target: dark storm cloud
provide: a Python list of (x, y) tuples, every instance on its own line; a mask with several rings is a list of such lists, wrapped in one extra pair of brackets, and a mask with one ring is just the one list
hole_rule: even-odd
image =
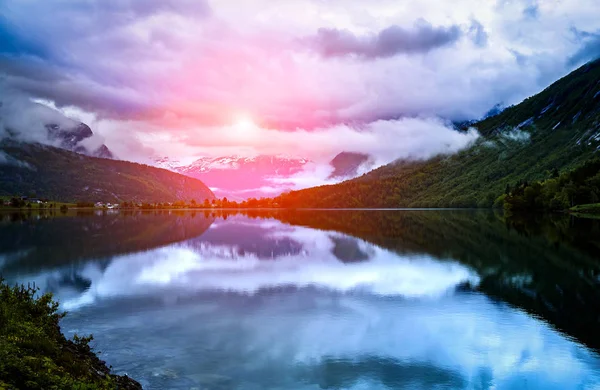
[(434, 27), (428, 23), (422, 21), (411, 30), (398, 26), (391, 26), (374, 35), (368, 36), (358, 36), (346, 30), (323, 28), (319, 29), (316, 36), (307, 39), (308, 44), (323, 57), (334, 57), (355, 56), (365, 59), (371, 59), (391, 57), (400, 54), (424, 53), (456, 42), (462, 35), (460, 28), (456, 25), (449, 27)]
[(136, 64), (159, 59), (163, 52), (152, 50), (153, 40), (131, 32), (131, 26), (155, 15), (173, 14), (203, 20), (212, 14), (206, 0), (108, 0), (35, 2), (28, 0), (14, 2), (0, 1), (0, 78), (3, 83), (36, 97), (54, 100), (59, 107), (73, 105), (112, 117), (129, 117), (142, 110), (147, 111), (152, 109), (152, 99), (140, 92), (138, 87), (147, 83), (142, 74), (134, 69)]
[(29, 55), (39, 57), (46, 57), (48, 53), (44, 46), (26, 37), (26, 32), (11, 23), (4, 17), (0, 14), (0, 53), (6, 55)]
[(600, 31), (592, 33), (575, 29), (571, 30), (575, 35), (576, 39), (581, 42), (581, 47), (567, 60), (570, 66), (577, 65), (600, 58)]

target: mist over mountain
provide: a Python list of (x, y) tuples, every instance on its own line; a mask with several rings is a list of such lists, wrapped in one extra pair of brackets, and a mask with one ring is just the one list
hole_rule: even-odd
[(309, 161), (307, 159), (278, 155), (271, 156), (263, 155), (252, 157), (243, 157), (235, 155), (219, 157), (202, 157), (187, 165), (182, 165), (179, 161), (166, 158), (156, 159), (153, 165), (199, 179), (206, 183), (218, 197), (226, 197), (231, 200), (238, 200), (256, 197), (256, 198), (274, 196), (291, 188), (284, 183), (276, 182), (276, 180), (284, 180), (302, 171)]
[(114, 158), (112, 151), (105, 145), (102, 137), (94, 133), (88, 125), (79, 121), (69, 118), (59, 111), (45, 105), (34, 102), (25, 97), (5, 91), (0, 89), (4, 96), (0, 97), (0, 140), (7, 139), (20, 142), (37, 143), (53, 146), (94, 157), (107, 158)]
[(324, 176), (323, 181), (331, 183), (335, 183), (352, 178), (369, 171), (375, 164), (374, 160), (367, 154), (351, 152), (340, 152), (330, 161), (324, 164), (318, 164), (306, 158), (278, 155), (262, 155), (251, 157), (243, 157), (238, 155), (215, 157), (202, 157), (187, 165), (183, 165), (180, 161), (164, 157), (155, 159), (153, 165), (199, 179), (208, 185), (218, 197), (226, 197), (231, 200), (239, 200), (251, 198), (272, 197), (296, 188), (297, 182), (305, 176), (318, 175)]
[(362, 169), (365, 173), (373, 167), (374, 163), (373, 159), (367, 154), (350, 152), (341, 152), (331, 160), (330, 164), (334, 169), (329, 178), (334, 179), (347, 179), (356, 177)]
[[(469, 125), (477, 130), (480, 136), (471, 146), (455, 154), (441, 154), (432, 158), (419, 160), (401, 159), (378, 168), (359, 178), (330, 186), (324, 186), (297, 191), (281, 196), (278, 200), (280, 204), (292, 207), (491, 207), (500, 195), (505, 194), (508, 188), (522, 188), (524, 184), (549, 179), (553, 174), (567, 172), (600, 155), (600, 59), (585, 65), (549, 86), (541, 92), (497, 114)], [(599, 197), (593, 191), (600, 179), (597, 175), (587, 180), (587, 189), (592, 192), (591, 200)], [(557, 202), (565, 205), (573, 202), (566, 198)]]

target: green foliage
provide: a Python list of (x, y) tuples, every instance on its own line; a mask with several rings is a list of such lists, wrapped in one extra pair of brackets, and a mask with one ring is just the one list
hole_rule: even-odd
[(11, 198), (9, 205), (14, 208), (20, 208), (25, 207), (27, 202), (24, 200), (20, 198), (12, 197), (14, 198)]
[(569, 210), (575, 213), (588, 214), (600, 214), (600, 203), (596, 203), (594, 204), (586, 204), (573, 207)]
[[(275, 199), (283, 207), (317, 208), (392, 207), (493, 207), (498, 197), (518, 181), (541, 181), (557, 176), (558, 170), (565, 171), (576, 168), (597, 155), (600, 148), (600, 93), (600, 60), (588, 64), (555, 83), (540, 93), (515, 106), (509, 108), (497, 115), (474, 124), (481, 136), (474, 144), (462, 151), (450, 156), (438, 156), (425, 161), (398, 161), (375, 170), (361, 177), (338, 184), (290, 192)], [(568, 195), (556, 196), (555, 207), (570, 205)]]
[(130, 162), (90, 157), (66, 150), (38, 144), (17, 143), (6, 139), (0, 142), (0, 150), (25, 164), (19, 166), (13, 165), (0, 165), (0, 195), (22, 195), (34, 192), (49, 199), (65, 202), (95, 202), (99, 201), (117, 203), (125, 200), (140, 202), (170, 202), (174, 200), (214, 198), (214, 194), (199, 180), (166, 170)]
[(503, 200), (503, 206), (507, 211), (526, 210), (564, 210), (579, 204), (587, 204), (597, 202), (600, 191), (600, 159), (594, 159), (573, 170), (544, 181), (531, 183), (523, 182), (517, 184)]
[(36, 297), (38, 290), (30, 286), (20, 286), (10, 287), (0, 279), (0, 383), (4, 388), (13, 389), (105, 389), (128, 388), (119, 384), (123, 379), (110, 375), (109, 370), (95, 355), (89, 346), (92, 337), (75, 337), (73, 341), (67, 340), (60, 331), (59, 321), (66, 314), (58, 312), (58, 305), (49, 293)]

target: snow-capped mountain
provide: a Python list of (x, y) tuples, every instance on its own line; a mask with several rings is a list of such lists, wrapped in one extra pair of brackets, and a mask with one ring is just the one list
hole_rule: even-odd
[(212, 157), (202, 157), (188, 165), (182, 165), (179, 161), (166, 158), (159, 158), (154, 161), (155, 166), (166, 169), (199, 179), (208, 185), (218, 197), (227, 197), (233, 200), (239, 200), (254, 197), (272, 196), (287, 190), (286, 186), (274, 184), (274, 179), (287, 178), (301, 171), (310, 160), (280, 155), (260, 155), (253, 157), (232, 156)]
[[(253, 197), (257, 198), (275, 196), (295, 186), (287, 180), (304, 171), (304, 176), (311, 175), (309, 167), (314, 168), (309, 159), (280, 155), (261, 155), (253, 157), (234, 156), (202, 157), (187, 165), (183, 164), (178, 160), (165, 157), (155, 159), (152, 165), (199, 179), (208, 185), (217, 197), (226, 197), (231, 200), (241, 200)], [(370, 155), (350, 152), (341, 152), (329, 162), (333, 172), (328, 177), (323, 179), (330, 183), (353, 178), (370, 169), (374, 163)]]
[(157, 158), (153, 161), (152, 165), (156, 166), (156, 167), (169, 170), (174, 172), (178, 172), (177, 168), (178, 168), (183, 165), (182, 164), (179, 160), (174, 160), (167, 157), (163, 157), (161, 158)]

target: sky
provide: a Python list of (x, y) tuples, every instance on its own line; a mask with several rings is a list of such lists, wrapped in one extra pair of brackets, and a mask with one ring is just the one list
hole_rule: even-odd
[(158, 156), (188, 161), (200, 156), (286, 154), (324, 162), (343, 150), (370, 153), (379, 164), (406, 157), (422, 158), (463, 148), (477, 137), (476, 133), (459, 134), (452, 129), (451, 122), (481, 118), (494, 106), (516, 104), (584, 63), (600, 55), (600, 5), (597, 0), (410, 0), (180, 0), (0, 0), (0, 97), (6, 109), (11, 101), (36, 101), (59, 110), (72, 118), (86, 122), (119, 158), (143, 162)]

